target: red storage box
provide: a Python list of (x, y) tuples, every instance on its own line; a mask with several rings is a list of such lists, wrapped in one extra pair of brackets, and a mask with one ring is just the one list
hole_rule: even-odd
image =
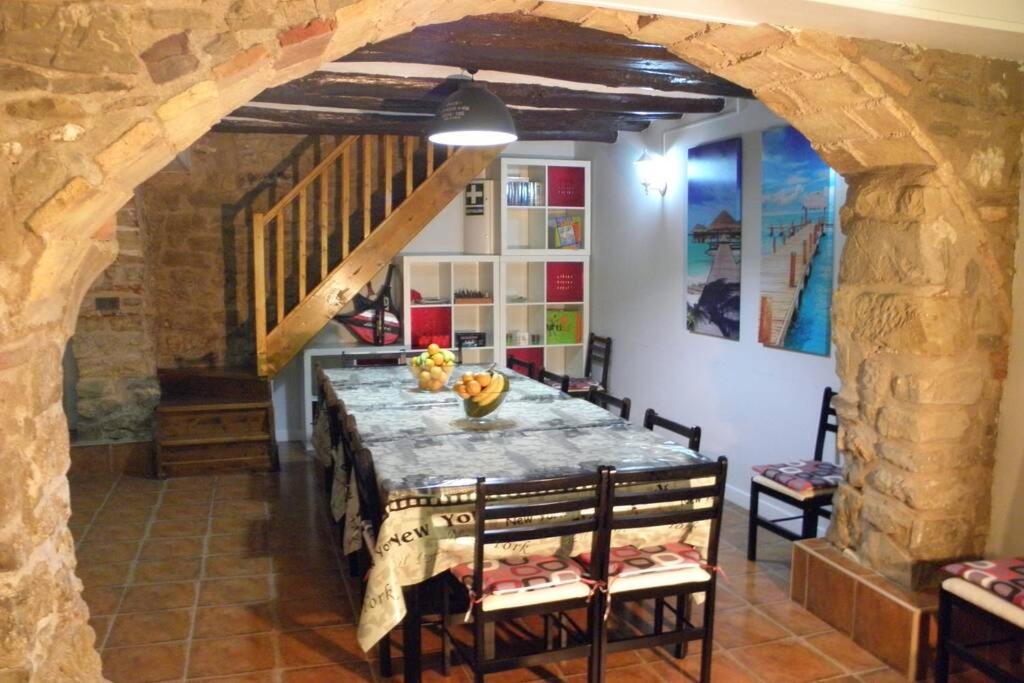
[(443, 348), (450, 348), (452, 330), (451, 311), (450, 307), (419, 307), (413, 306), (411, 310), (411, 332), (410, 336), (413, 347), (417, 349), (425, 348), (434, 342)]
[(547, 267), (547, 284), (546, 301), (550, 303), (583, 302), (583, 262), (548, 262)]
[(581, 167), (548, 166), (548, 205), (556, 207), (583, 207), (585, 203), (585, 169)]

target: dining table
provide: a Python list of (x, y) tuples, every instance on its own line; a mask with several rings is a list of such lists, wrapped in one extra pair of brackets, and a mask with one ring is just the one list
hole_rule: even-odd
[[(357, 635), (360, 646), (367, 652), (396, 626), (403, 625), (404, 673), (407, 681), (420, 681), (420, 611), (419, 586), (432, 577), (473, 558), (473, 504), (477, 478), (527, 481), (591, 472), (604, 465), (620, 470), (639, 470), (708, 462), (707, 458), (685, 446), (637, 426), (585, 400), (571, 397), (548, 385), (501, 368), (510, 383), (504, 403), (486, 421), (466, 418), (461, 398), (450, 390), (432, 392), (420, 389), (406, 366), (318, 369), (321, 399), (327, 405), (343, 403), (346, 413), (354, 416), (361, 442), (370, 453), (379, 490), (382, 518), (370, 552), (372, 563), (367, 576)], [(314, 449), (325, 465), (335, 465), (330, 505), (336, 519), (345, 521), (345, 553), (355, 550), (363, 540), (354, 477), (347, 477), (343, 451), (330, 438), (335, 411), (318, 410), (314, 433)], [(613, 544), (653, 545), (681, 539), (706, 552), (708, 527), (706, 523), (617, 531)], [(588, 547), (589, 537), (583, 533), (565, 543), (565, 539), (538, 540), (510, 547), (488, 547), (486, 557), (580, 552)], [(462, 365), (458, 372), (480, 372), (488, 368)], [(696, 479), (690, 485), (707, 483)]]

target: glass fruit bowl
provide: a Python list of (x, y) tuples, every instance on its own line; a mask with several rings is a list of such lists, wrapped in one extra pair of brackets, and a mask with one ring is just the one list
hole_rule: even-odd
[(466, 417), (472, 420), (481, 420), (493, 415), (503, 403), (508, 394), (509, 388), (509, 377), (495, 370), (492, 365), (490, 369), (475, 374), (467, 373), (451, 388), (462, 400), (463, 407)]
[(446, 387), (456, 366), (455, 354), (432, 343), (426, 350), (409, 360), (408, 367), (413, 378), (418, 384), (419, 389), (434, 392), (438, 392)]

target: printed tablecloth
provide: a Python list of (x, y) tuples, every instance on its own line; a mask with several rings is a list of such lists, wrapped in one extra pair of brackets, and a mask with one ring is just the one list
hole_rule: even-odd
[[(385, 386), (348, 376), (368, 370), (350, 369), (324, 372), (325, 391), (342, 401), (355, 417), (364, 444), (372, 453), (385, 514), (375, 549), (359, 623), (358, 640), (365, 651), (401, 622), (406, 612), (402, 590), (473, 558), (473, 487), (477, 477), (524, 480), (594, 471), (601, 465), (614, 465), (619, 471), (706, 462), (705, 458), (687, 448), (632, 425), (584, 401), (560, 397), (556, 390), (523, 377), (513, 377), (510, 392), (520, 388), (516, 401), (511, 395), (498, 413), (499, 419), (509, 421), (509, 428), (477, 432), (460, 431), (452, 422), (458, 420), (458, 399), (450, 392), (424, 395), (440, 399), (426, 406), (412, 391), (396, 395), (394, 384), (406, 368), (373, 368), (374, 374)], [(651, 545), (680, 539), (706, 550), (708, 525), (682, 525), (616, 532), (613, 544)], [(488, 557), (559, 552), (575, 554), (590, 549), (588, 533), (569, 539), (555, 539), (488, 547)], [(387, 394), (410, 397), (407, 402), (378, 403)], [(347, 495), (348, 513), (355, 515), (354, 494)], [(327, 428), (326, 421), (319, 422), (318, 431)], [(446, 401), (440, 397), (450, 396), (457, 402)], [(707, 481), (693, 481), (697, 487)]]

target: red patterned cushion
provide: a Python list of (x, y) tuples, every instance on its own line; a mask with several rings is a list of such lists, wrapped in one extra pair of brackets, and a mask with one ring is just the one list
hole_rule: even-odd
[(996, 560), (980, 560), (950, 564), (942, 568), (946, 572), (982, 587), (1020, 608), (1024, 609), (1024, 557), (1015, 557)]
[[(551, 587), (579, 582), (582, 578), (580, 567), (570, 559), (553, 556), (505, 557), (499, 560), (485, 560), (483, 570), (483, 588), (485, 596)], [(473, 587), (473, 563), (463, 563), (452, 568), (451, 572), (469, 589)]]
[(760, 475), (779, 484), (796, 491), (803, 491), (834, 488), (842, 481), (842, 472), (840, 467), (832, 463), (811, 460), (807, 461), (797, 461), (779, 464), (754, 466), (753, 470)]
[[(702, 560), (700, 553), (695, 547), (685, 543), (668, 543), (663, 545), (640, 548), (633, 545), (612, 548), (610, 552), (609, 577), (621, 577), (701, 566)], [(590, 567), (591, 553), (583, 553), (577, 558), (584, 567)]]

